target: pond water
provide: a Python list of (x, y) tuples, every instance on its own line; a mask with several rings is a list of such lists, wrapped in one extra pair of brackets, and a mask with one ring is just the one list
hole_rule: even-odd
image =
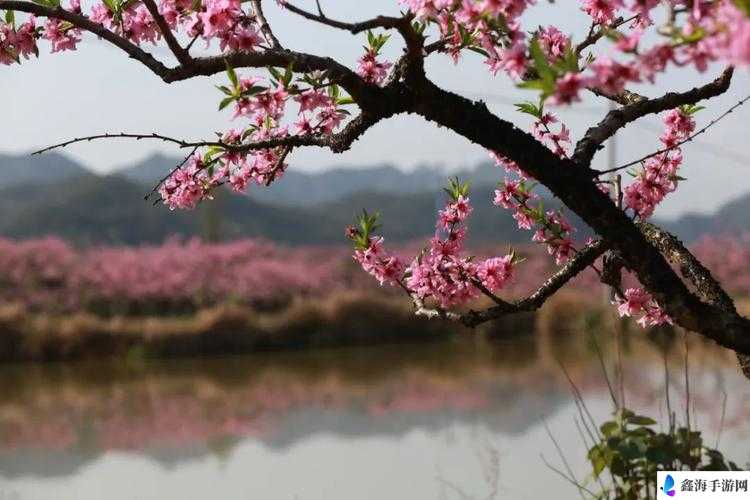
[[(530, 336), (500, 342), (465, 338), (448, 342), (261, 354), (206, 360), (144, 361), (10, 366), (0, 368), (0, 499), (328, 499), (579, 498), (577, 490), (544, 464), (563, 467), (550, 432), (579, 478), (585, 477), (585, 444), (575, 424), (579, 414), (561, 365), (579, 389), (595, 419), (605, 418), (611, 410), (610, 395), (596, 349), (576, 335), (541, 340)], [(720, 449), (743, 466), (750, 460), (750, 383), (740, 374), (732, 355), (694, 340), (690, 342), (691, 417), (712, 444), (721, 430)], [(666, 355), (651, 342), (628, 337), (621, 347), (626, 404), (657, 417), (665, 415), (665, 358), (669, 367), (672, 408), (684, 414), (684, 344), (679, 336)], [(617, 357), (611, 341), (600, 347), (609, 368)], [(722, 420), (723, 393), (728, 395)]]

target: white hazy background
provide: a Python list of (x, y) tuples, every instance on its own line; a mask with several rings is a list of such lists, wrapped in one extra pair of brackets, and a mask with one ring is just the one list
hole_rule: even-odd
[[(39, 60), (29, 60), (20, 66), (0, 67), (0, 152), (22, 153), (76, 136), (107, 132), (155, 132), (186, 139), (202, 139), (237, 125), (231, 123), (231, 111), (217, 112), (220, 94), (213, 85), (224, 81), (224, 74), (167, 85), (148, 70), (113, 47), (87, 34), (77, 51), (51, 55), (43, 42)], [(442, 166), (447, 172), (488, 160), (485, 152), (463, 138), (413, 116), (400, 116), (376, 125), (345, 154), (335, 155), (320, 149), (296, 150), (293, 155), (290, 168), (315, 172), (334, 167), (354, 168), (389, 162), (405, 171), (426, 164)], [(667, 198), (657, 215), (671, 218), (687, 212), (710, 212), (731, 199), (750, 192), (747, 175), (750, 164), (750, 154), (746, 124), (750, 115), (750, 105), (741, 108), (684, 149), (686, 161), (681, 175), (688, 178), (677, 193)], [(530, 122), (516, 112), (512, 103), (535, 98), (535, 94), (517, 89), (505, 76), (492, 77), (482, 63), (481, 56), (467, 53), (457, 66), (445, 55), (434, 55), (427, 63), (428, 75), (440, 85), (474, 99), (483, 99), (496, 114), (526, 127)], [(287, 48), (331, 56), (353, 68), (361, 54), (365, 36), (353, 37), (345, 32), (312, 23), (280, 9), (275, 2), (266, 1), (266, 14), (278, 37)], [(69, 148), (64, 152), (99, 173), (109, 173), (157, 152), (177, 157), (181, 152), (170, 145), (156, 142), (115, 140), (81, 144)], [(579, 10), (577, 2), (559, 2), (553, 5), (541, 1), (526, 14), (525, 28), (554, 24), (583, 38), (588, 28), (587, 17)], [(618, 136), (617, 159), (620, 164), (659, 148), (660, 118), (654, 117), (630, 125)], [(398, 14), (397, 0), (362, 2), (340, 0), (322, 0), (327, 16), (353, 21), (384, 13)], [(672, 70), (652, 85), (633, 88), (654, 97), (670, 90), (684, 90), (714, 78), (722, 69), (717, 65), (702, 75), (690, 70)], [(583, 103), (558, 110), (576, 139), (605, 114), (607, 103), (587, 95)], [(697, 116), (699, 128), (750, 92), (750, 70), (739, 70), (728, 93), (715, 100)], [(401, 51), (401, 42), (395, 34), (384, 53), (392, 61)], [(173, 62), (166, 48), (143, 46), (165, 61)], [(297, 0), (297, 5), (315, 10), (315, 1)], [(606, 167), (607, 155), (604, 151), (595, 159), (599, 166)], [(602, 41), (599, 54), (612, 50)]]

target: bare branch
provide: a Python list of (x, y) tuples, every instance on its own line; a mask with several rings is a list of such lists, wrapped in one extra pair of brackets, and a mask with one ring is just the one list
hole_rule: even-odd
[(37, 155), (69, 146), (73, 144), (98, 140), (114, 139), (155, 140), (174, 144), (181, 148), (219, 147), (228, 152), (243, 152), (281, 147), (295, 147), (314, 146), (328, 148), (334, 152), (339, 153), (344, 151), (382, 117), (373, 118), (363, 112), (352, 120), (339, 132), (330, 136), (315, 134), (282, 137), (242, 144), (230, 144), (220, 141), (189, 141), (153, 133), (148, 134), (130, 133), (106, 133), (76, 138), (40, 149), (31, 154)]
[(269, 44), (275, 49), (281, 49), (282, 45), (281, 44), (274, 34), (268, 22), (265, 17), (260, 0), (251, 0), (251, 3), (260, 27), (261, 31)]
[(687, 104), (693, 104), (699, 101), (723, 94), (729, 87), (733, 73), (733, 67), (728, 67), (717, 79), (705, 85), (680, 93), (668, 93), (658, 98), (643, 100), (609, 112), (599, 124), (589, 129), (581, 140), (577, 143), (573, 157), (574, 161), (581, 165), (589, 165), (597, 150), (601, 148), (605, 141), (628, 124), (640, 118), (650, 114), (658, 113)]
[(587, 87), (588, 90), (595, 95), (599, 96), (624, 106), (635, 104), (642, 101), (648, 100), (648, 97), (628, 90), (623, 90), (622, 92), (615, 94), (606, 93), (595, 87)]
[(108, 139), (156, 140), (175, 144), (180, 148), (196, 148), (206, 146), (232, 147), (219, 141), (188, 141), (167, 136), (155, 133), (105, 133), (82, 137), (78, 137), (37, 150), (31, 153), (33, 155), (39, 155), (57, 149), (63, 148), (77, 143)]
[(621, 17), (616, 18), (608, 26), (603, 26), (596, 24), (592, 24), (589, 30), (587, 37), (575, 47), (576, 53), (580, 55), (581, 52), (587, 48), (596, 44), (600, 39), (604, 37), (609, 30), (613, 30), (638, 18), (637, 14), (626, 19)]
[(389, 29), (398, 29), (403, 23), (405, 18), (401, 17), (381, 16), (359, 22), (345, 22), (332, 19), (327, 17), (321, 13), (315, 14), (305, 10), (287, 2), (284, 6), (285, 9), (306, 19), (331, 27), (348, 31), (352, 34), (357, 34), (369, 30), (378, 28)]
[(178, 165), (173, 168), (157, 182), (154, 186), (151, 191), (144, 196), (144, 200), (148, 200), (151, 196), (157, 192), (160, 186), (176, 172), (182, 168), (196, 152), (198, 148), (194, 147), (191, 152), (187, 154), (184, 158)]
[(672, 146), (655, 151), (636, 160), (631, 161), (625, 164), (609, 169), (601, 171), (594, 171), (596, 177), (606, 174), (622, 170), (639, 164), (651, 158), (675, 149), (680, 147), (685, 144), (693, 141), (698, 136), (704, 133), (713, 126), (726, 117), (731, 114), (738, 108), (750, 100), (750, 94), (736, 103), (716, 118), (712, 120), (706, 125), (685, 139)]
[(407, 47), (407, 55), (410, 60), (416, 60), (422, 58), (423, 54), (424, 37), (413, 29), (411, 22), (414, 17), (410, 14), (401, 17), (383, 16), (378, 16), (374, 18), (359, 22), (345, 22), (332, 19), (327, 17), (321, 13), (315, 14), (295, 6), (290, 3), (286, 3), (285, 8), (291, 12), (296, 14), (306, 19), (331, 27), (348, 31), (353, 34), (357, 34), (369, 30), (378, 28), (387, 29), (393, 29), (397, 30), (404, 40)]

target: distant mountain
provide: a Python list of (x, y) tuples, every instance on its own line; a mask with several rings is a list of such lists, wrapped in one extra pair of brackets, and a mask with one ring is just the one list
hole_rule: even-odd
[(723, 205), (716, 213), (707, 215), (689, 214), (672, 221), (662, 221), (661, 225), (672, 232), (685, 241), (692, 241), (711, 234), (716, 235), (735, 233), (750, 233), (750, 193)]
[(9, 187), (24, 184), (45, 184), (56, 183), (62, 180), (84, 175), (90, 172), (85, 167), (64, 155), (52, 152), (41, 155), (31, 156), (30, 154), (14, 155), (0, 154), (0, 188)]
[[(221, 191), (216, 199), (191, 212), (169, 211), (162, 205), (144, 201), (142, 196), (179, 161), (165, 156), (153, 156), (136, 165), (109, 176), (97, 176), (63, 155), (52, 153), (38, 157), (0, 155), (0, 235), (24, 238), (55, 234), (81, 244), (132, 244), (160, 242), (171, 235), (231, 238), (262, 237), (290, 245), (344, 243), (343, 229), (362, 208), (381, 212), (384, 233), (390, 243), (422, 239), (433, 234), (436, 211), (445, 203), (442, 191), (447, 176), (442, 170), (427, 167), (406, 173), (389, 166), (353, 169), (336, 169), (320, 173), (305, 173), (292, 170), (270, 188), (251, 187), (248, 197)], [(471, 196), (475, 209), (470, 222), (470, 240), (475, 243), (505, 242), (512, 243), (528, 241), (528, 232), (518, 230), (509, 212), (491, 205), (492, 189), (502, 173), (493, 165), (487, 163), (456, 174), (472, 182)], [(707, 234), (750, 231), (750, 194), (728, 204), (713, 215), (688, 215), (674, 221), (656, 221), (688, 242)], [(548, 208), (560, 207), (558, 202), (540, 190)], [(580, 221), (573, 216), (581, 240), (589, 234)]]
[[(470, 180), (475, 187), (495, 185), (501, 178), (501, 171), (489, 162), (480, 165), (474, 169), (469, 169), (450, 174), (436, 167), (421, 167), (409, 172), (404, 172), (391, 165), (379, 165), (368, 167), (336, 168), (317, 173), (306, 173), (293, 168), (285, 173), (283, 179), (267, 188), (251, 190), (250, 194), (256, 201), (286, 206), (307, 207), (335, 201), (361, 191), (367, 191), (394, 194), (406, 194), (421, 193), (440, 190), (446, 183), (448, 177), (456, 175), (463, 180)], [(178, 158), (173, 158), (162, 155), (153, 155), (131, 166), (117, 170), (118, 174), (132, 181), (149, 185), (153, 185), (182, 160)]]
[(314, 238), (314, 226), (304, 219), (303, 214), (286, 208), (261, 205), (246, 197), (234, 196), (221, 196), (217, 203), (207, 204), (192, 212), (178, 211), (171, 212), (162, 205), (154, 206), (142, 198), (147, 188), (122, 177), (85, 175), (60, 182), (54, 185), (24, 185), (0, 190), (0, 200), (26, 200), (20, 203), (1, 201), (0, 206), (4, 216), (0, 220), (0, 234), (17, 238), (26, 238), (50, 235), (56, 235), (80, 244), (135, 244), (160, 242), (172, 235), (191, 236), (204, 234), (213, 210), (221, 210), (215, 218), (221, 221), (220, 231), (224, 237), (233, 238), (242, 236), (265, 237), (291, 244), (302, 243)]
[[(277, 206), (255, 201), (251, 198), (221, 191), (213, 202), (204, 204), (194, 211), (170, 211), (160, 204), (156, 206), (142, 199), (147, 187), (120, 176), (103, 176), (86, 175), (49, 185), (22, 185), (0, 190), (0, 235), (21, 238), (56, 235), (80, 244), (135, 244), (160, 242), (172, 235), (189, 236), (204, 236), (216, 234), (223, 239), (246, 237), (262, 237), (290, 245), (344, 243), (344, 229), (363, 208), (383, 213), (383, 233), (390, 242), (404, 242), (428, 237), (433, 234), (436, 212), (444, 201), (444, 194), (438, 191), (409, 194), (388, 194), (376, 192), (359, 192), (336, 201), (306, 208)], [(528, 240), (528, 232), (517, 232), (515, 222), (508, 212), (491, 205), (491, 187), (477, 188), (473, 194), (475, 209), (471, 220), (470, 239), (474, 242), (516, 242)], [(556, 204), (550, 201), (546, 205), (553, 208)]]
[(153, 186), (183, 160), (183, 158), (171, 157), (162, 154), (156, 153), (135, 164), (124, 166), (116, 169), (116, 174), (129, 180), (136, 183)]

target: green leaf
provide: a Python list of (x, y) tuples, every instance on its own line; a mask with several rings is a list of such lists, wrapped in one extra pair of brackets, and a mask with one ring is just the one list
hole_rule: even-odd
[(267, 90), (267, 87), (261, 86), (256, 86), (254, 85), (242, 91), (241, 96), (245, 97), (250, 96), (252, 96), (260, 92)]
[(234, 68), (232, 68), (228, 61), (225, 61), (226, 67), (226, 72), (230, 81), (235, 89), (239, 89), (239, 80)]
[(545, 86), (544, 82), (540, 79), (536, 79), (532, 80), (527, 80), (522, 82), (517, 85), (518, 88), (532, 90), (544, 90)]
[(528, 114), (536, 118), (541, 118), (543, 110), (543, 108), (530, 101), (526, 101), (519, 103), (515, 104), (518, 111), (523, 113)]
[(616, 422), (612, 421), (608, 421), (601, 425), (600, 429), (604, 436), (609, 437), (615, 434), (619, 431), (620, 427)]
[(293, 68), (293, 62), (290, 62), (288, 66), (286, 67), (285, 72), (282, 78), (282, 82), (285, 88), (288, 87), (291, 82), (294, 75)]
[(649, 417), (638, 415), (626, 416), (627, 422), (634, 425), (655, 425), (657, 422), (653, 419)]
[(222, 92), (227, 95), (233, 95), (233, 93), (228, 87), (221, 85), (217, 85), (216, 88)]
[(685, 105), (680, 107), (680, 110), (684, 113), (688, 115), (693, 115), (707, 108), (703, 107), (705, 106), (693, 105)]
[(110, 12), (113, 13), (117, 12), (117, 5), (114, 0), (103, 0), (104, 5), (105, 5)]
[(550, 66), (537, 38), (534, 38), (530, 45), (530, 50), (536, 71), (543, 85), (543, 90), (547, 93), (551, 94), (554, 90), (556, 75), (554, 69)]
[(328, 87), (328, 91), (329, 97), (331, 97), (334, 101), (338, 100), (340, 93), (340, 89), (338, 85), (334, 84), (333, 84)]
[(268, 67), (268, 70), (271, 74), (274, 80), (278, 82), (282, 82), (283, 79), (281, 73), (276, 68), (272, 67)]
[(484, 56), (485, 57), (489, 57), (489, 54), (483, 49), (479, 47), (475, 46), (469, 46), (468, 49), (469, 50)]
[(356, 102), (351, 97), (347, 96), (339, 99), (335, 103), (339, 106), (355, 104)]
[(230, 104), (235, 100), (235, 97), (227, 97), (222, 100), (219, 105), (219, 109), (220, 111), (227, 107)]
[(15, 26), (15, 12), (12, 10), (8, 10), (5, 14), (5, 22), (11, 26)]

